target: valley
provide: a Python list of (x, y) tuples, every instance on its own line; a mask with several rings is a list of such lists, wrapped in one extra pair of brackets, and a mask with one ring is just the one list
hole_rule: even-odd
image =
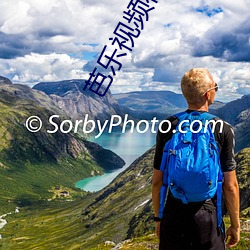
[[(107, 100), (96, 99), (89, 94), (82, 93), (80, 80), (49, 83), (42, 83), (33, 89), (23, 85), (14, 85), (5, 78), (0, 78), (0, 181), (1, 185), (0, 208), (0, 216), (14, 210), (18, 207), (20, 212), (6, 215), (3, 219), (7, 222), (0, 230), (0, 249), (31, 249), (112, 249), (105, 245), (105, 241), (111, 241), (117, 244), (124, 242), (123, 247), (131, 246), (135, 247), (130, 249), (146, 249), (157, 246), (157, 241), (152, 234), (154, 230), (152, 215), (151, 185), (154, 150), (153, 144), (149, 146), (147, 151), (143, 146), (137, 146), (144, 150), (136, 154), (135, 158), (123, 169), (125, 162), (121, 159), (119, 150), (131, 154), (136, 153), (132, 146), (121, 146), (116, 137), (111, 140), (117, 140), (112, 151), (108, 149), (111, 138), (107, 137), (103, 147), (96, 142), (91, 141), (83, 134), (64, 134), (59, 131), (53, 135), (46, 132), (44, 127), (39, 133), (30, 133), (25, 127), (25, 120), (31, 115), (39, 115), (45, 122), (50, 115), (57, 114), (63, 119), (76, 119), (81, 115), (88, 113), (94, 119), (108, 119), (112, 113), (122, 115), (128, 111), (130, 118), (136, 121), (158, 114), (162, 117), (173, 112), (169, 107), (179, 110), (185, 108), (174, 104), (174, 99), (168, 98), (166, 106), (162, 101), (164, 94), (159, 100), (163, 106), (160, 111), (158, 106), (152, 106), (152, 110), (147, 114), (148, 107), (142, 105), (139, 111), (131, 109), (131, 99), (120, 99), (129, 97), (125, 94), (116, 99), (111, 93), (107, 93)], [(227, 104), (217, 103), (215, 107), (211, 112), (233, 123), (236, 133), (236, 138), (238, 173), (241, 191), (241, 211), (242, 221), (247, 221), (250, 216), (249, 211), (250, 204), (249, 181), (250, 156), (249, 123), (250, 95), (246, 95), (239, 99)], [(120, 171), (110, 184), (99, 191), (93, 192), (82, 191), (73, 185), (79, 180), (111, 171)], [(243, 229), (241, 242), (238, 249), (246, 249), (249, 231)], [(132, 145), (143, 141), (131, 134), (130, 138)], [(144, 94), (138, 101), (144, 98), (148, 106), (150, 97)], [(122, 106), (121, 101), (127, 105)], [(164, 109), (169, 111), (161, 113)], [(180, 105), (184, 105), (180, 99)]]

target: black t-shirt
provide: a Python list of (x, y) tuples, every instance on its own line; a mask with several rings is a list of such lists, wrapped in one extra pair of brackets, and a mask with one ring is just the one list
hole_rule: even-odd
[[(217, 144), (220, 149), (220, 155), (221, 167), (223, 172), (231, 171), (236, 169), (236, 164), (234, 156), (234, 148), (235, 144), (234, 133), (232, 126), (226, 122), (218, 118), (215, 118), (216, 121), (220, 120), (222, 121), (222, 125), (218, 122), (216, 124), (214, 134)], [(154, 159), (154, 168), (158, 170), (160, 169), (161, 161), (163, 153), (164, 145), (165, 147), (166, 142), (172, 138), (173, 132), (172, 132), (176, 127), (178, 123), (178, 118), (172, 116), (166, 119), (172, 123), (170, 131), (166, 133), (162, 133), (158, 130), (156, 141), (156, 147)], [(162, 126), (162, 131), (167, 131), (169, 124), (165, 123)], [(192, 110), (187, 110), (188, 113), (192, 112)], [(221, 131), (221, 126), (223, 127)]]
[[(235, 144), (234, 133), (232, 126), (226, 122), (218, 118), (214, 118), (215, 121), (221, 120), (223, 124), (217, 123), (215, 127), (214, 132), (215, 139), (220, 150), (220, 157), (222, 172), (232, 171), (236, 169), (236, 162), (234, 156), (234, 148)], [(166, 119), (172, 123), (171, 130), (167, 133), (162, 133), (158, 130), (156, 141), (156, 147), (154, 159), (154, 168), (158, 170), (160, 169), (164, 146), (165, 146), (166, 142), (172, 138), (173, 132), (172, 132), (176, 127), (179, 121), (177, 117), (173, 116)], [(185, 210), (188, 208), (195, 209), (195, 211), (202, 206), (204, 206), (208, 209), (213, 209), (216, 203), (216, 196), (212, 199), (207, 200), (202, 202), (194, 203), (183, 204), (180, 200), (175, 199), (169, 191), (167, 202), (168, 205), (176, 207), (176, 206), (181, 207)], [(165, 122), (162, 126), (162, 131), (167, 131), (169, 124)], [(188, 114), (194, 110), (187, 110)], [(222, 130), (220, 129), (222, 125)], [(204, 111), (200, 111), (201, 113)]]

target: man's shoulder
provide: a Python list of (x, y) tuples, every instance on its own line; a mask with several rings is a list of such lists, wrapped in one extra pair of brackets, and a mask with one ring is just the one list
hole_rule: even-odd
[(175, 128), (177, 126), (179, 119), (174, 115), (170, 115), (172, 116), (165, 117), (167, 118), (163, 120), (161, 126), (163, 131), (169, 130), (168, 129), (169, 125), (170, 127), (169, 121), (171, 124), (171, 128)]
[[(213, 116), (211, 120), (214, 120), (215, 126), (215, 130), (221, 131), (221, 129), (224, 131), (219, 133), (228, 134), (233, 134), (234, 132), (233, 126), (221, 118), (211, 113), (208, 114), (214, 115)], [(179, 112), (167, 117), (162, 122), (162, 129), (165, 130), (170, 125), (169, 122), (171, 123), (171, 128), (174, 129), (175, 129), (179, 121), (179, 117), (181, 117), (181, 115), (186, 113), (187, 114), (193, 112), (192, 110), (185, 110), (187, 111)], [(199, 112), (203, 113), (206, 111), (201, 111)]]
[(223, 128), (223, 132), (232, 133), (234, 133), (234, 130), (232, 125), (221, 118), (216, 116), (215, 118), (214, 116), (213, 120), (216, 122), (216, 126), (221, 126)]

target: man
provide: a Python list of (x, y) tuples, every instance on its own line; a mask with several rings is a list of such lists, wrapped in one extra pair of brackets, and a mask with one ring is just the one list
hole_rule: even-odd
[[(216, 124), (214, 135), (220, 151), (220, 160), (224, 178), (223, 187), (223, 194), (225, 202), (230, 218), (231, 224), (225, 234), (217, 225), (216, 202), (214, 198), (200, 202), (192, 202), (184, 205), (181, 200), (177, 199), (169, 192), (167, 198), (164, 210), (163, 218), (159, 219), (160, 190), (163, 182), (163, 173), (160, 168), (164, 145), (172, 136), (179, 119), (173, 116), (168, 118), (172, 125), (171, 130), (165, 134), (158, 131), (157, 137), (152, 184), (152, 195), (154, 210), (155, 227), (156, 233), (160, 241), (159, 250), (183, 250), (194, 249), (201, 250), (205, 249), (214, 250), (220, 250), (225, 249), (225, 239), (227, 242), (226, 247), (229, 248), (237, 245), (239, 241), (240, 235), (239, 208), (239, 189), (236, 177), (236, 164), (234, 158), (234, 135), (232, 127), (227, 123), (223, 121), (223, 129), (220, 134), (218, 124)], [(181, 88), (188, 105), (188, 112), (196, 111), (201, 112), (208, 112), (208, 106), (214, 102), (215, 94), (218, 89), (217, 85), (213, 80), (211, 75), (207, 69), (199, 68), (195, 68), (185, 73), (181, 81)], [(163, 127), (162, 131), (166, 130)]]

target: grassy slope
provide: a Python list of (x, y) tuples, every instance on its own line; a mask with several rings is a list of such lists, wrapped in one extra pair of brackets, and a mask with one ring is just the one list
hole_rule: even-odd
[(3, 239), (0, 242), (0, 246), (4, 249), (26, 250), (33, 249), (79, 249), (83, 242), (83, 226), (81, 223), (81, 209), (83, 204), (83, 200), (78, 200), (74, 202), (60, 201), (53, 201), (49, 203), (25, 208), (21, 208), (20, 213), (7, 216), (6, 219), (8, 223), (1, 231)]
[[(119, 249), (122, 250), (158, 250), (158, 246), (159, 242), (155, 234), (150, 234), (143, 236), (134, 238), (120, 243)], [(239, 243), (236, 247), (232, 248), (234, 250), (245, 250), (249, 249), (250, 245), (249, 237), (250, 235), (249, 230), (248, 232), (244, 231), (242, 232), (241, 233), (241, 239)], [(110, 246), (105, 245), (105, 242), (104, 242), (95, 247), (94, 247), (89, 250), (110, 250), (113, 248)], [(229, 219), (227, 216), (224, 220), (227, 227), (229, 224)]]
[[(109, 187), (101, 192), (90, 194), (81, 199), (77, 198), (74, 202), (48, 202), (39, 206), (35, 205), (31, 207), (21, 208), (21, 213), (11, 215), (7, 217), (8, 223), (0, 232), (3, 236), (2, 245), (5, 249), (88, 249), (106, 240), (113, 240), (117, 243), (126, 238), (129, 227), (128, 223), (135, 214), (140, 214), (143, 208), (143, 206), (135, 210), (137, 206), (150, 197), (149, 172), (139, 174), (142, 170), (138, 164), (144, 164), (140, 166), (147, 166), (148, 158), (152, 159), (152, 151), (151, 154), (138, 160), (136, 165), (138, 166), (134, 176), (130, 174), (135, 171), (132, 168), (125, 174), (118, 177)], [(108, 190), (111, 192), (111, 196), (106, 197), (102, 194)], [(141, 187), (148, 182), (149, 184), (139, 190), (137, 184)], [(126, 198), (130, 195), (131, 199)], [(153, 224), (150, 223), (153, 229)]]
[[(79, 249), (100, 250), (111, 249), (112, 247), (104, 245), (105, 239), (102, 240), (98, 243), (93, 243), (93, 247), (85, 245), (86, 237), (84, 225), (81, 221), (81, 217), (80, 213), (83, 205), (87, 203), (82, 200), (77, 200), (73, 202), (54, 202), (50, 204), (45, 204), (35, 207), (22, 209), (20, 213), (7, 216), (8, 223), (0, 232), (4, 238), (0, 242), (0, 249), (11, 250), (13, 249), (18, 250), (43, 250), (47, 249), (56, 250), (68, 250)], [(158, 241), (152, 230), (150, 235), (137, 237), (121, 243), (121, 250), (141, 250), (158, 249)], [(232, 249), (239, 250), (246, 250), (250, 245), (249, 239), (250, 235), (249, 231), (241, 231), (241, 240), (238, 246)], [(225, 218), (226, 224), (229, 225), (229, 218)]]
[[(142, 202), (150, 198), (150, 186), (151, 178), (153, 150), (152, 149), (134, 162), (128, 170), (121, 174), (106, 188), (99, 192), (91, 194), (87, 194), (82, 198), (77, 198), (74, 202), (59, 201), (21, 209), (21, 213), (7, 216), (8, 223), (0, 232), (3, 236), (1, 242), (4, 249), (59, 249), (63, 250), (74, 249), (90, 249), (94, 250), (101, 249), (112, 249), (103, 245), (106, 240), (114, 241), (117, 244), (127, 238), (133, 238), (132, 242), (124, 243), (121, 249), (133, 249), (137, 250), (156, 249), (158, 243), (154, 236), (141, 237), (147, 233), (153, 233), (154, 224), (151, 219), (152, 210), (150, 201), (145, 205), (140, 207), (135, 210)], [(239, 245), (236, 249), (248, 249), (250, 234), (249, 230), (241, 232), (241, 241)], [(226, 225), (230, 222), (226, 217)], [(242, 154), (248, 157), (244, 152), (248, 150), (247, 148)]]
[[(87, 151), (83, 152), (75, 158), (68, 154), (69, 148), (60, 150), (60, 146), (65, 147), (66, 141), (74, 137), (57, 134), (50, 135), (45, 132), (45, 128), (35, 135), (28, 131), (24, 125), (27, 118), (32, 115), (38, 115), (45, 122), (52, 112), (61, 112), (50, 107), (37, 105), (36, 101), (21, 97), (21, 98), (12, 99), (10, 92), (2, 92), (0, 96), (0, 189), (1, 193), (0, 198), (0, 215), (14, 209), (16, 205), (28, 204), (32, 204), (41, 199), (46, 199), (52, 196), (48, 191), (54, 186), (60, 185), (72, 188), (74, 188), (74, 183), (82, 179), (90, 176), (92, 170), (102, 172), (103, 168), (93, 160)], [(38, 97), (40, 101), (49, 97), (40, 96), (37, 92), (28, 89), (31, 93)], [(14, 88), (19, 91), (18, 87), (11, 86), (7, 88)], [(48, 103), (48, 99), (43, 102)], [(75, 138), (73, 142), (78, 142)], [(69, 146), (73, 147), (72, 142)], [(63, 150), (67, 153), (62, 154)], [(76, 146), (80, 145), (79, 142)]]
[(244, 214), (248, 217), (250, 217), (250, 148), (245, 148), (238, 153), (235, 158), (237, 163), (237, 177), (239, 184), (240, 189), (241, 205), (241, 210), (245, 209), (245, 210)]

